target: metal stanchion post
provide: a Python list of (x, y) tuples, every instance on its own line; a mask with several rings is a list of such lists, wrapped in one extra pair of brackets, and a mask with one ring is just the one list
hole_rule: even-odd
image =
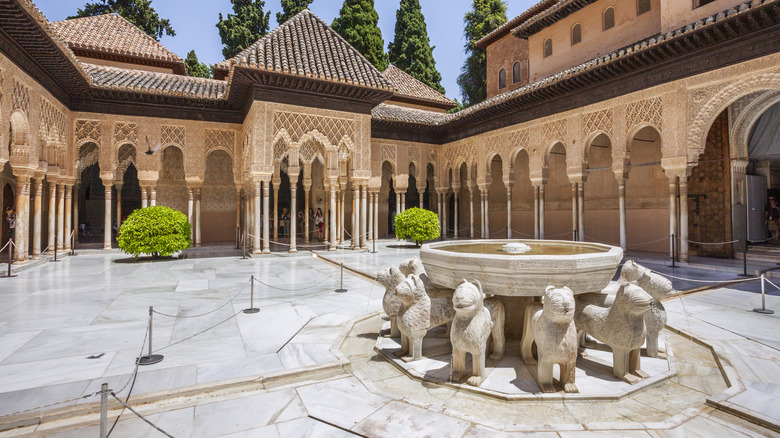
[(766, 309), (765, 304), (765, 275), (763, 274), (760, 276), (761, 280), (761, 287), (762, 307), (760, 308), (754, 308), (753, 311), (758, 313), (767, 314), (774, 314), (774, 310)]
[(746, 237), (744, 244), (743, 251), (743, 273), (738, 275), (743, 277), (747, 277), (749, 276), (747, 272), (747, 255), (748, 241)]
[(4, 278), (14, 277), (17, 275), (12, 275), (11, 270), (12, 265), (13, 261), (13, 251), (14, 243), (13, 239), (9, 239), (9, 243), (7, 244), (8, 248), (8, 257), (7, 274)]
[(341, 277), (340, 283), (340, 287), (334, 291), (338, 293), (343, 293), (348, 291), (348, 290), (344, 288), (343, 281), (343, 276), (344, 268), (343, 261), (340, 265)]
[(150, 365), (158, 363), (163, 360), (164, 356), (159, 354), (152, 354), (152, 338), (153, 308), (151, 305), (149, 308), (148, 349), (148, 355), (144, 357), (140, 357), (138, 360), (139, 365)]
[(672, 268), (676, 268), (675, 264), (676, 258), (676, 237), (674, 233), (671, 236), (671, 245), (672, 249), (671, 254), (671, 259), (672, 264), (671, 266)]
[(100, 416), (100, 438), (107, 438), (107, 406), (108, 386), (107, 382), (101, 385), (101, 393)]
[(254, 277), (252, 274), (250, 282), (251, 283), (250, 292), (250, 308), (243, 310), (243, 313), (248, 314), (254, 314), (259, 312), (260, 310), (259, 308), (255, 308), (253, 304), (254, 288)]
[(373, 244), (373, 248), (372, 253), (376, 253), (377, 252), (376, 249), (376, 239), (374, 239), (376, 238), (372, 239)]
[(245, 230), (243, 238), (242, 251), (242, 259), (246, 259), (247, 258), (246, 253), (246, 246), (247, 234), (246, 230)]
[(71, 242), (71, 256), (75, 256), (75, 231), (76, 230), (72, 231), (70, 238)]

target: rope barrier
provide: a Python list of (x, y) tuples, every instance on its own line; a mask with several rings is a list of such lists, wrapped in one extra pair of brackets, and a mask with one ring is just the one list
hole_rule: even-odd
[[(656, 243), (661, 241), (669, 239), (671, 236), (672, 235), (668, 235), (668, 236), (658, 239), (651, 241), (640, 243), (635, 243), (630, 245), (632, 247), (647, 245), (652, 243)], [(629, 246), (629, 245), (627, 245), (627, 249)]]
[(688, 239), (685, 239), (690, 243), (701, 245), (723, 245), (736, 243), (740, 241), (739, 239), (735, 240), (723, 242), (712, 242), (708, 243), (704, 242), (699, 242)]
[[(229, 299), (225, 303), (218, 307), (210, 311), (201, 314), (195, 315), (174, 315), (168, 314), (154, 310), (152, 312), (160, 315), (173, 318), (181, 318), (185, 319), (196, 318), (202, 317), (216, 312), (229, 304), (233, 302), (233, 300), (245, 290), (247, 285), (246, 284), (239, 289), (239, 291), (234, 295), (230, 296), (230, 291), (228, 291), (229, 295)], [(251, 281), (251, 278), (247, 283)]]
[(9, 239), (5, 245), (1, 248), (0, 247), (0, 252), (4, 251), (8, 246), (10, 243), (11, 245), (12, 240)]
[(755, 241), (749, 240), (748, 243), (749, 244), (763, 243), (767, 242), (771, 240), (778, 240), (773, 237), (770, 237), (770, 238), (762, 240)]
[(115, 393), (112, 391), (109, 393), (121, 404), (127, 409), (129, 410), (138, 417), (155, 429), (168, 437), (173, 438), (174, 437), (153, 423), (142, 415), (136, 411), (130, 406), (117, 397)]
[(268, 284), (256, 278), (254, 280), (259, 283), (267, 287), (288, 292), (298, 291), (303, 290), (310, 289), (323, 283), (328, 280), (334, 280), (331, 276), (326, 276), (322, 280), (309, 286), (305, 287), (286, 288), (282, 288)]
[(706, 280), (689, 279), (687, 278), (679, 277), (653, 270), (650, 271), (667, 278), (697, 283), (718, 284), (731, 283), (735, 283), (752, 281), (760, 279), (760, 277), (755, 277), (733, 280), (710, 281)]
[(515, 229), (511, 229), (512, 233), (514, 233), (519, 234), (519, 235), (533, 238), (534, 236), (535, 235), (527, 234), (526, 234)]
[(100, 394), (100, 391), (91, 394), (87, 394), (82, 396), (61, 401), (31, 408), (0, 415), (0, 418), (8, 416), (12, 416), (22, 414), (39, 410), (63, 404), (83, 400)]
[(778, 290), (780, 290), (780, 287), (779, 287), (769, 280), (768, 278), (764, 277), (764, 280), (773, 286)]
[(157, 353), (171, 347), (191, 339), (197, 336), (215, 328), (224, 323), (236, 317), (238, 314), (243, 313), (243, 310), (239, 310), (231, 316), (220, 322), (203, 330), (192, 335), (170, 344), (166, 346), (159, 348), (153, 352)]

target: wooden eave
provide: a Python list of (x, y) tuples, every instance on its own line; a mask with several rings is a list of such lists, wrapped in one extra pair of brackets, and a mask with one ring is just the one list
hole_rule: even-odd
[(573, 0), (565, 5), (548, 13), (549, 9), (538, 14), (539, 18), (532, 17), (524, 24), (519, 26), (511, 31), (514, 36), (525, 39), (532, 35), (537, 33), (563, 19), (575, 12), (597, 1), (598, 0)]
[(392, 97), (386, 101), (388, 102), (398, 102), (412, 104), (416, 105), (436, 108), (445, 110), (449, 110), (455, 107), (455, 105), (450, 103), (450, 104), (435, 100), (427, 99), (412, 96), (396, 94)]

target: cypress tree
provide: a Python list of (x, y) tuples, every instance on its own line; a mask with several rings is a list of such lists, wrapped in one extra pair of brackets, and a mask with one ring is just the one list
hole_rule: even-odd
[(419, 0), (402, 0), (396, 15), (395, 38), (389, 45), (389, 62), (444, 95), (445, 91), (441, 84), (442, 77), (436, 66), (433, 52), (427, 32), (427, 28)]
[(467, 41), (465, 49), (468, 56), (461, 69), (461, 73), (457, 80), (463, 99), (464, 106), (469, 106), (484, 101), (487, 95), (486, 86), (487, 65), (485, 49), (477, 48), (476, 42), (491, 32), (507, 22), (505, 2), (501, 0), (473, 0), (473, 9), (465, 14), (464, 21), (465, 27), (464, 31)]
[(102, 15), (115, 12), (140, 28), (146, 33), (157, 40), (164, 35), (175, 36), (175, 32), (168, 19), (161, 19), (154, 8), (151, 6), (152, 0), (101, 0), (86, 4), (83, 8), (77, 10), (77, 14), (67, 19)]
[(283, 24), (285, 22), (301, 11), (308, 8), (313, 1), (314, 0), (281, 0), (281, 4), (283, 9), (283, 13), (276, 13), (276, 18), (279, 25)]
[(228, 14), (227, 18), (223, 20), (223, 15), (219, 13), (219, 21), (216, 25), (219, 31), (220, 37), (224, 46), (222, 53), (226, 59), (231, 58), (252, 44), (267, 33), (269, 29), (270, 11), (266, 13), (263, 10), (265, 3), (263, 0), (231, 0), (233, 10), (234, 14)]
[(187, 55), (185, 62), (185, 66), (187, 75), (189, 76), (205, 78), (210, 78), (212, 75), (212, 68), (208, 65), (199, 61), (194, 50), (191, 50)]
[(338, 16), (334, 21), (331, 27), (380, 71), (386, 70), (388, 63), (387, 56), (384, 50), (384, 43), (378, 24), (378, 14), (375, 9), (373, 0), (345, 0)]

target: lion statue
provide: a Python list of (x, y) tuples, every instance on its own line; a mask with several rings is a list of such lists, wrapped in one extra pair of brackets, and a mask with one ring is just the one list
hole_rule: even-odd
[(395, 267), (391, 267), (377, 273), (377, 281), (385, 287), (385, 293), (383, 297), (382, 304), (384, 312), (389, 318), (391, 327), (390, 330), (390, 337), (399, 337), (400, 333), (397, 326), (396, 318), (401, 308), (402, 304), (396, 295), (396, 287), (403, 281), (405, 277), (399, 269)]
[(645, 323), (647, 355), (654, 358), (660, 356), (665, 357), (665, 350), (660, 348), (658, 339), (660, 332), (665, 326), (667, 319), (667, 315), (661, 300), (667, 296), (676, 292), (670, 280), (633, 261), (627, 261), (624, 265), (621, 272), (620, 280), (626, 282), (634, 281), (653, 298), (653, 302), (649, 311), (645, 313), (643, 318)]
[(422, 356), (422, 341), (428, 330), (450, 322), (454, 316), (454, 311), (452, 305), (442, 298), (433, 302), (426, 292), (425, 286), (419, 275), (412, 274), (405, 278), (395, 289), (396, 295), (402, 304), (396, 318), (397, 324), (401, 337), (401, 350), (395, 355), (412, 360), (419, 360)]

